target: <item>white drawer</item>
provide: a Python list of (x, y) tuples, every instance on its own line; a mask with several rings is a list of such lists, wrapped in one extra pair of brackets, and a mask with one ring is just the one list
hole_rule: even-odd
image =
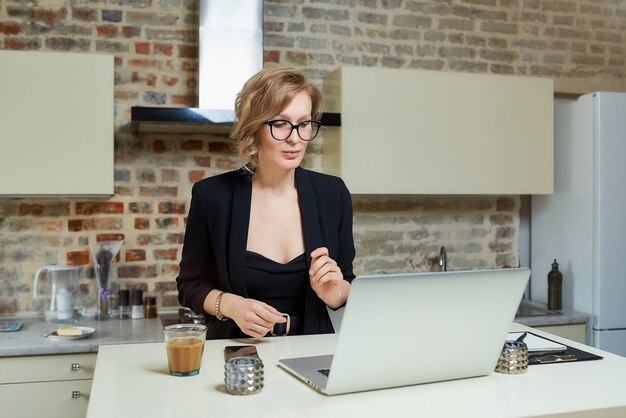
[(32, 418), (36, 417), (57, 418), (84, 418), (86, 415), (92, 380), (77, 380), (71, 381), (12, 384), (0, 385), (0, 405), (2, 405), (2, 416), (14, 418)]
[(0, 358), (0, 384), (39, 382), (66, 380), (92, 379), (94, 372), (97, 355), (97, 353), (88, 353), (84, 354), (70, 354), (38, 356), (6, 357)]

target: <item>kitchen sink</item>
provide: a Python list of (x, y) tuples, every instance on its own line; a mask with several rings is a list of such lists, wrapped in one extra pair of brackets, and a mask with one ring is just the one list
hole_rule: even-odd
[(170, 325), (184, 323), (189, 323), (204, 324), (204, 315), (196, 315), (194, 312), (187, 308), (179, 308), (179, 311), (162, 312), (159, 314), (163, 327)]
[(177, 324), (180, 322), (179, 317), (177, 313), (168, 313), (164, 314), (159, 314), (163, 327), (170, 325)]

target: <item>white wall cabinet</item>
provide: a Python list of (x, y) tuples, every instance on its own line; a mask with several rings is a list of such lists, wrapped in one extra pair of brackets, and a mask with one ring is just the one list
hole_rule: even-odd
[(341, 67), (324, 79), (324, 111), (341, 113), (341, 128), (325, 128), (324, 141), (323, 171), (342, 177), (353, 194), (379, 194), (388, 195), (421, 194), (433, 195), (446, 194), (547, 194), (553, 192), (553, 83), (551, 79), (487, 74), (468, 74), (451, 72), (357, 67)]
[(114, 68), (112, 55), (26, 51), (0, 51), (0, 196), (111, 196), (114, 192)]
[(4, 416), (15, 418), (29, 418), (43, 416), (50, 418), (72, 418), (84, 417), (86, 413), (96, 361), (97, 353), (77, 354), (42, 356), (8, 357), (0, 358), (0, 402)]

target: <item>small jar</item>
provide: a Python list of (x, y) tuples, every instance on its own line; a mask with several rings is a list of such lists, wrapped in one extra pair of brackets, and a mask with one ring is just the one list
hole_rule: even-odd
[(140, 319), (144, 318), (143, 299), (143, 291), (140, 289), (132, 289), (132, 295), (131, 318), (134, 319)]
[(119, 297), (119, 319), (129, 319), (131, 315), (130, 308), (129, 299), (130, 293), (128, 289), (120, 289), (118, 293)]
[(147, 318), (157, 318), (157, 314), (156, 297), (154, 296), (147, 296), (144, 300), (144, 317)]

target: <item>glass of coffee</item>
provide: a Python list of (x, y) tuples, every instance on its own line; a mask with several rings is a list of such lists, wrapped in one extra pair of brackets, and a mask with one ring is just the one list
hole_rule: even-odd
[(174, 376), (193, 376), (199, 374), (206, 335), (206, 326), (201, 324), (175, 324), (164, 327), (165, 340), (170, 374)]

